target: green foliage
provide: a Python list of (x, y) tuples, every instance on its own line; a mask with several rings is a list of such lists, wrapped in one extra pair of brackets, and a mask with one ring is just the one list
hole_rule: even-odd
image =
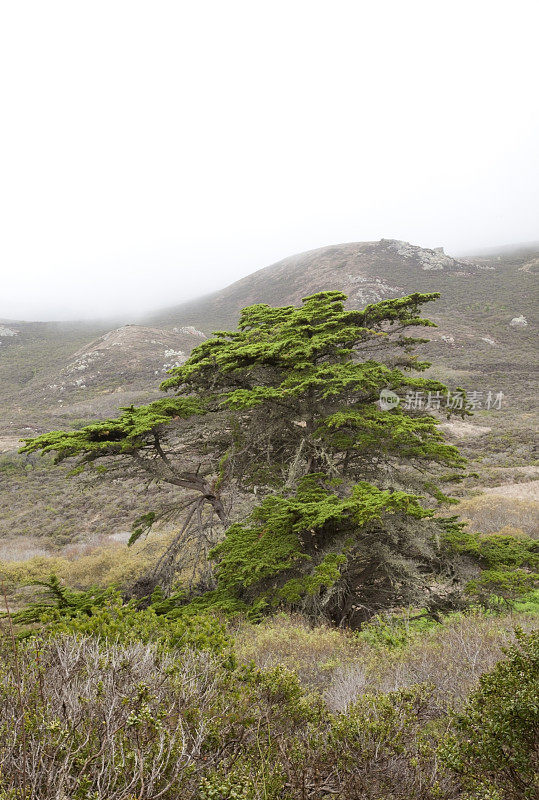
[(231, 769), (219, 770), (209, 776), (202, 778), (199, 789), (199, 796), (200, 800), (232, 800), (255, 800), (256, 796), (256, 788), (252, 774), (252, 768), (249, 764), (241, 763)]
[(68, 619), (58, 614), (50, 615), (49, 626), (51, 631), (84, 635), (94, 635), (110, 641), (128, 641), (132, 639), (143, 642), (156, 642), (170, 649), (179, 650), (186, 648), (195, 648), (229, 656), (230, 639), (226, 633), (223, 625), (213, 614), (182, 611), (166, 615), (158, 614), (152, 605), (145, 609), (137, 609), (130, 605), (118, 601), (101, 608), (95, 608), (89, 617), (77, 616)]
[[(457, 717), (455, 734), (447, 745), (445, 756), (449, 764), (460, 776), (465, 786), (478, 798), (497, 797), (507, 800), (535, 800), (539, 791), (539, 764), (538, 759), (539, 735), (539, 631), (528, 634), (518, 633), (516, 644), (507, 650), (507, 656), (489, 673), (482, 676), (478, 688), (471, 695), (462, 713)], [(492, 789), (497, 790), (497, 795), (487, 794)]]
[[(431, 518), (433, 512), (421, 506), (417, 497), (402, 491), (382, 491), (366, 482), (355, 485), (347, 496), (339, 496), (324, 485), (324, 475), (309, 475), (301, 480), (296, 493), (291, 497), (271, 495), (254, 509), (246, 523), (237, 523), (230, 527), (224, 540), (211, 552), (217, 563), (217, 591), (207, 594), (207, 600), (221, 606), (248, 610), (256, 615), (264, 608), (270, 609), (279, 605), (304, 609), (315, 602), (327, 608), (328, 613), (335, 611), (332, 599), (336, 587), (346, 574), (350, 558), (361, 563), (365, 571), (364, 585), (357, 588), (357, 602), (362, 603), (362, 596), (372, 590), (382, 574), (396, 585), (398, 581), (398, 560), (403, 548), (402, 539), (383, 539), (383, 531), (389, 520), (411, 519), (419, 521)], [(391, 564), (392, 547), (397, 566)]]
[[(361, 311), (344, 311), (345, 295), (339, 292), (321, 292), (303, 300), (302, 306), (274, 308), (260, 303), (242, 310), (237, 331), (220, 331), (195, 349), (186, 363), (172, 371), (172, 377), (163, 382), (162, 388), (166, 390), (187, 387), (197, 391), (202, 384), (212, 389), (224, 404), (236, 409), (248, 409), (272, 402), (282, 403), (312, 393), (324, 399), (340, 396), (345, 392), (376, 398), (381, 388), (421, 388), (425, 390), (444, 390), (444, 386), (436, 381), (406, 377), (402, 371), (371, 360), (360, 362), (354, 357), (356, 347), (372, 340), (389, 337), (387, 327), (398, 324), (400, 332), (394, 343), (408, 352), (414, 343), (422, 340), (403, 337), (401, 332), (405, 327), (433, 324), (418, 316), (419, 306), (436, 298), (436, 294), (416, 294), (370, 306)], [(257, 377), (249, 388), (231, 388), (236, 379), (248, 371)], [(425, 364), (403, 358), (403, 363), (412, 368), (423, 369)]]
[(520, 613), (533, 615), (539, 617), (539, 589), (535, 589), (528, 594), (521, 600), (514, 601), (512, 605), (514, 610)]
[(43, 452), (55, 452), (57, 463), (67, 458), (84, 455), (85, 460), (90, 461), (103, 456), (119, 455), (134, 452), (141, 448), (154, 433), (163, 425), (169, 425), (173, 420), (203, 414), (202, 403), (194, 398), (163, 398), (145, 406), (136, 407), (132, 406), (123, 409), (123, 414), (116, 418), (94, 423), (76, 431), (55, 431), (27, 440), (20, 453)]
[(477, 556), (484, 567), (494, 568), (499, 566), (528, 567), (536, 569), (539, 567), (539, 543), (534, 539), (524, 535), (499, 533), (484, 535), (477, 533), (471, 533), (465, 530), (463, 525), (457, 525), (445, 533), (445, 541), (455, 552)]
[[(301, 307), (272, 308), (262, 304), (243, 309), (237, 332), (223, 331), (196, 347), (186, 363), (172, 371), (172, 376), (163, 383), (161, 388), (203, 397), (207, 408), (233, 410), (235, 423), (233, 445), (236, 465), (260, 477), (262, 466), (272, 464), (287, 470), (304, 447), (310, 457), (312, 472), (330, 467), (357, 477), (377, 459), (437, 463), (462, 469), (464, 462), (456, 448), (445, 443), (433, 417), (399, 410), (380, 411), (376, 405), (382, 388), (404, 393), (411, 390), (446, 391), (441, 382), (412, 376), (411, 371), (421, 371), (427, 366), (410, 353), (415, 343), (423, 340), (402, 336), (408, 326), (432, 324), (417, 315), (420, 305), (436, 298), (436, 294), (416, 294), (370, 306), (363, 311), (346, 311), (344, 305), (345, 296), (338, 292), (322, 292), (304, 299)], [(369, 354), (371, 348), (382, 347), (381, 354), (391, 362), (375, 361)], [(347, 470), (338, 462), (345, 454)]]
[(445, 443), (443, 434), (437, 429), (439, 423), (437, 419), (429, 415), (412, 417), (399, 408), (388, 411), (382, 411), (373, 406), (361, 409), (353, 408), (338, 412), (324, 419), (316, 433), (325, 443), (338, 449), (378, 450), (382, 456), (397, 455), (403, 459), (427, 459), (449, 465), (462, 466), (464, 461), (454, 446)]
[(526, 597), (531, 591), (539, 585), (539, 574), (516, 568), (499, 568), (483, 570), (478, 578), (468, 582), (466, 589), (467, 593), (475, 597), (485, 605), (493, 605), (498, 598), (511, 605), (516, 600)]
[[(138, 608), (134, 601), (125, 602), (114, 588), (75, 591), (61, 584), (54, 575), (48, 582), (33, 582), (44, 588), (47, 596), (43, 600), (31, 604), (11, 616), (17, 626), (33, 626), (37, 623), (50, 636), (62, 634), (92, 635), (104, 640), (126, 642), (134, 640), (145, 643), (156, 642), (161, 646), (177, 650), (194, 647), (230, 657), (230, 640), (222, 623), (211, 613), (178, 606), (176, 600), (166, 599), (157, 591), (146, 608)], [(29, 635), (33, 629), (23, 628), (23, 635)]]
[(399, 650), (409, 646), (415, 641), (439, 626), (440, 622), (427, 614), (412, 614), (404, 612), (399, 614), (383, 615), (376, 615), (355, 634), (358, 641), (367, 643), (375, 649)]
[(156, 513), (152, 511), (153, 512), (148, 512), (142, 515), (134, 521), (132, 533), (128, 541), (129, 546), (133, 545), (143, 534), (149, 531), (155, 522), (157, 517)]
[[(104, 588), (96, 587), (86, 592), (76, 591), (61, 583), (57, 576), (52, 575), (48, 581), (34, 580), (29, 583), (45, 590), (43, 599), (30, 604), (13, 615), (13, 620), (18, 624), (32, 624), (40, 621), (51, 612), (57, 611), (63, 618), (76, 618), (80, 616), (90, 616), (94, 610), (116, 600), (118, 595), (113, 587)], [(0, 615), (3, 619), (6, 614)]]
[(500, 565), (516, 567), (528, 567), (532, 569), (539, 569), (539, 541), (530, 537), (498, 533), (479, 537), (477, 551), (480, 559), (493, 568)]

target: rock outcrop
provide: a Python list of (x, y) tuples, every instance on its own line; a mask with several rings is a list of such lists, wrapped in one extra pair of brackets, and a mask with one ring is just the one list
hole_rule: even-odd
[(528, 323), (526, 319), (523, 315), (519, 315), (521, 316), (515, 317), (511, 320), (509, 324), (511, 327), (518, 328), (522, 328), (527, 327)]

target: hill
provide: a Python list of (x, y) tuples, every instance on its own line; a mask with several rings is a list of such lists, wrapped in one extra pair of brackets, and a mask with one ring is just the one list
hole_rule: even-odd
[(418, 281), (424, 282), (428, 272), (469, 278), (481, 269), (472, 262), (456, 260), (444, 254), (442, 249), (429, 250), (394, 240), (382, 240), (378, 242), (350, 243), (325, 247), (292, 256), (258, 271), (207, 297), (164, 310), (147, 318), (155, 324), (172, 325), (181, 320), (207, 331), (209, 326), (233, 327), (239, 310), (244, 307), (259, 302), (277, 305), (298, 303), (304, 296), (327, 289), (340, 289), (348, 295), (350, 306), (360, 306), (386, 298), (398, 296), (418, 289)]
[(326, 247), (293, 256), (256, 272), (209, 296), (149, 316), (147, 322), (164, 327), (175, 325), (193, 325), (209, 334), (213, 329), (233, 328), (239, 311), (244, 306), (259, 302), (277, 305), (298, 303), (304, 296), (326, 289), (340, 289), (349, 296), (349, 307), (362, 307), (368, 303), (417, 291), (442, 293), (440, 300), (428, 308), (429, 315), (440, 327), (429, 332), (432, 342), (426, 351), (435, 361), (467, 378), (467, 388), (474, 389), (470, 382), (479, 380), (482, 386), (511, 391), (515, 406), (530, 410), (533, 406), (533, 367), (530, 363), (530, 353), (534, 353), (537, 312), (534, 300), (539, 262), (539, 245), (522, 245), (458, 259), (446, 255), (441, 248), (429, 250), (396, 240), (384, 239), (379, 242), (353, 243)]
[[(0, 340), (9, 339), (0, 354), (0, 362), (5, 378), (0, 402), (4, 408), (4, 419), (0, 427), (0, 434), (42, 429), (60, 417), (64, 425), (70, 421), (113, 413), (119, 405), (141, 401), (149, 394), (156, 394), (158, 384), (169, 369), (185, 360), (192, 349), (206, 337), (193, 327), (174, 327), (168, 330), (138, 325), (126, 325), (103, 332), (87, 326), (47, 326), (43, 324), (11, 323), (0, 328)], [(101, 332), (97, 338), (87, 338)]]

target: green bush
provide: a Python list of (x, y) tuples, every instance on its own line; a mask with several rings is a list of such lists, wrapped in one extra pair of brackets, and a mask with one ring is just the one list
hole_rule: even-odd
[[(17, 626), (34, 626), (37, 622), (49, 637), (61, 634), (72, 634), (96, 637), (105, 641), (127, 643), (135, 641), (143, 643), (155, 642), (162, 648), (173, 650), (192, 648), (211, 651), (231, 659), (231, 640), (222, 622), (212, 613), (205, 611), (197, 611), (187, 606), (177, 606), (169, 600), (164, 600), (156, 592), (147, 608), (137, 608), (135, 601), (124, 602), (120, 594), (112, 588), (106, 589), (95, 588), (88, 591), (75, 591), (64, 586), (53, 575), (49, 581), (39, 583), (50, 596), (42, 601), (30, 604), (12, 617)], [(26, 627), (22, 632), (33, 633), (33, 627)]]
[(535, 800), (539, 792), (539, 630), (529, 634), (517, 633), (517, 643), (507, 649), (507, 658), (499, 662), (493, 670), (481, 677), (478, 688), (472, 693), (463, 711), (456, 719), (455, 731), (445, 749), (445, 760), (460, 777), (465, 788), (471, 790), (474, 798), (488, 798), (494, 800)]
[(169, 649), (180, 650), (191, 647), (223, 654), (229, 649), (230, 640), (222, 623), (211, 613), (183, 613), (177, 616), (159, 615), (151, 606), (145, 609), (138, 610), (130, 604), (125, 604), (120, 601), (113, 601), (107, 605), (93, 609), (91, 615), (81, 615), (70, 618), (61, 618), (57, 612), (48, 617), (50, 628), (56, 633), (76, 633), (82, 635), (93, 635), (106, 640), (126, 642), (133, 640), (145, 643), (155, 642)]
[(484, 606), (497, 606), (500, 601), (511, 606), (517, 601), (530, 596), (539, 584), (539, 542), (523, 534), (496, 533), (487, 535), (466, 532), (461, 525), (456, 525), (445, 534), (445, 543), (449, 550), (464, 555), (471, 556), (482, 568), (478, 577), (468, 582), (465, 588), (468, 595), (474, 598)]
[(513, 605), (516, 600), (527, 597), (537, 587), (539, 578), (538, 574), (519, 569), (502, 568), (483, 570), (478, 578), (469, 582), (466, 586), (466, 592), (470, 595), (476, 597), (479, 602), (486, 606), (494, 606), (501, 600), (504, 604)]

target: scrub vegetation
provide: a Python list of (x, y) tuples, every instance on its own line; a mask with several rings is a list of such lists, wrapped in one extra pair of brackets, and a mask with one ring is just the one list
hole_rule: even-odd
[[(114, 417), (26, 439), (21, 455), (32, 458), (40, 451), (78, 479), (113, 480), (118, 492), (145, 479), (153, 488), (134, 524), (125, 558), (118, 546), (83, 555), (71, 570), (64, 555), (53, 562), (41, 557), (3, 565), (5, 611), (0, 649), (0, 800), (125, 800), (186, 797), (195, 800), (458, 800), (531, 800), (537, 795), (539, 638), (536, 629), (539, 552), (528, 528), (476, 531), (457, 518), (454, 493), (468, 478), (466, 459), (439, 427), (445, 416), (405, 405), (379, 407), (382, 389), (404, 400), (409, 392), (444, 393), (447, 387), (414, 352), (424, 329), (434, 327), (421, 310), (437, 293), (412, 294), (348, 311), (342, 292), (314, 293), (296, 306), (253, 305), (243, 309), (236, 331), (220, 331), (196, 347), (162, 384), (163, 396), (143, 406), (127, 405)], [(165, 536), (158, 536), (157, 523), (169, 525)], [(455, 413), (467, 418), (466, 404)]]

